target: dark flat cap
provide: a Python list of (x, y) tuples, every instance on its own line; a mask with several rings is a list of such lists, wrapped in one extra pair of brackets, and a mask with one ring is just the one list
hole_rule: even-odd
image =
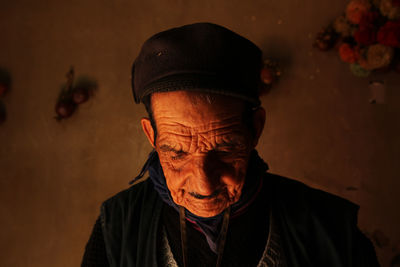
[(140, 103), (144, 97), (153, 93), (182, 90), (186, 90), (216, 93), (240, 98), (250, 102), (256, 106), (260, 105), (258, 92), (260, 83), (260, 72), (262, 65), (262, 52), (254, 43), (226, 28), (212, 23), (196, 23), (164, 31), (156, 34), (144, 43), (139, 54), (132, 67), (132, 88), (136, 104)]

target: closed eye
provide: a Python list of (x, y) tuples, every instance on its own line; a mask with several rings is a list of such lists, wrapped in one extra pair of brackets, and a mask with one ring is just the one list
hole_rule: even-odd
[(179, 150), (181, 151), (172, 151), (171, 154), (171, 158), (172, 160), (176, 160), (183, 159), (187, 154), (186, 152)]
[(223, 144), (218, 144), (216, 148), (216, 151), (221, 152), (226, 152), (231, 153), (240, 150), (245, 149), (245, 145), (241, 143), (221, 143)]

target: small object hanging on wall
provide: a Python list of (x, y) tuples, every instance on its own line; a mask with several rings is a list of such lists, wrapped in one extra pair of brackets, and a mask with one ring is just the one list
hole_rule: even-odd
[(76, 106), (76, 105), (72, 100), (72, 94), (74, 75), (74, 71), (72, 67), (71, 68), (69, 72), (68, 72), (66, 76), (67, 78), (67, 82), (65, 86), (61, 91), (55, 108), (57, 115), (56, 119), (59, 120), (67, 118), (71, 116), (75, 110)]
[(6, 115), (6, 110), (4, 105), (3, 102), (0, 101), (0, 125), (4, 123), (6, 121), (7, 113)]
[(266, 59), (265, 61), (264, 59), (264, 65), (262, 69), (261, 68), (260, 78), (263, 85), (261, 89), (260, 95), (268, 93), (273, 83), (277, 82), (279, 79), (282, 73), (282, 71), (280, 67), (276, 61), (270, 59)]
[(11, 77), (9, 73), (6, 69), (0, 68), (0, 97), (2, 97), (8, 93), (10, 89), (11, 85)]
[(0, 83), (0, 97), (4, 96), (7, 92), (9, 90), (7, 85), (3, 83)]
[(6, 108), (4, 104), (1, 100), (10, 90), (11, 86), (11, 76), (9, 72), (5, 69), (4, 68), (0, 68), (0, 125), (4, 123), (6, 121), (7, 115)]
[(81, 104), (85, 102), (89, 99), (89, 95), (88, 91), (83, 88), (75, 88), (72, 95), (73, 102), (76, 104)]
[(69, 118), (75, 111), (78, 105), (82, 104), (88, 101), (90, 97), (94, 96), (94, 92), (97, 88), (97, 83), (93, 80), (84, 76), (80, 77), (74, 81), (75, 75), (73, 67), (71, 67), (70, 71), (66, 74), (67, 80), (66, 84), (62, 88), (57, 101), (55, 109), (57, 115), (56, 118), (58, 120)]
[(371, 81), (369, 84), (370, 92), (371, 96), (370, 99), (370, 103), (373, 104), (384, 104), (385, 102), (385, 86), (383, 81)]

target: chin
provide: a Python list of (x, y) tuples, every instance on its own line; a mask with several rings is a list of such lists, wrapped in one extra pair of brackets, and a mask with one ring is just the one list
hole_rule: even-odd
[(189, 207), (184, 207), (188, 210), (193, 214), (200, 217), (207, 218), (213, 217), (222, 213), (225, 209), (226, 208), (220, 209), (210, 210), (206, 210), (194, 209), (194, 210)]
[(223, 212), (226, 208), (230, 206), (232, 204), (228, 201), (229, 200), (216, 198), (217, 199), (207, 200), (201, 200), (185, 199), (182, 204), (183, 208), (184, 207), (192, 213), (198, 216), (203, 217), (212, 217), (217, 215)]
[(173, 200), (177, 205), (182, 206), (193, 214), (197, 216), (206, 218), (215, 216), (222, 213), (227, 208), (234, 203), (239, 200), (241, 194), (241, 190), (238, 190), (229, 194), (228, 190), (224, 191), (215, 197), (210, 199), (198, 199), (185, 192), (185, 190), (179, 190), (179, 194), (175, 191), (170, 190), (171, 194)]

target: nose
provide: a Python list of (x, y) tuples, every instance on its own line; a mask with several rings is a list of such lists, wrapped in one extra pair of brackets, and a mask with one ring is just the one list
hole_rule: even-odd
[(192, 192), (190, 192), (192, 195), (200, 199), (209, 198), (215, 195), (218, 190), (220, 190), (220, 178), (218, 174), (217, 161), (213, 157), (211, 152), (207, 152), (196, 155), (191, 159), (190, 167), (192, 171), (192, 176), (190, 181)]

